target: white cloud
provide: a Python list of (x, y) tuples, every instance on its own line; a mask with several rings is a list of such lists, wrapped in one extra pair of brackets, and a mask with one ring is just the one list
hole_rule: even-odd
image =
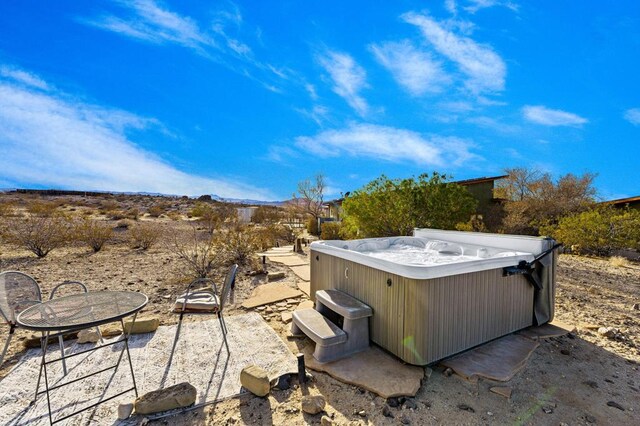
[(543, 106), (531, 106), (527, 105), (521, 109), (526, 120), (548, 126), (579, 126), (588, 122), (588, 120), (576, 114), (559, 110), (550, 109)]
[(45, 93), (0, 79), (0, 168), (4, 180), (19, 185), (33, 185), (73, 189), (116, 191), (138, 191), (194, 195), (214, 193), (224, 197), (270, 199), (271, 195), (267, 191), (230, 180), (214, 179), (188, 174), (177, 169), (151, 153), (137, 146), (126, 134), (131, 130), (153, 130), (157, 125), (157, 120), (140, 117), (125, 111), (109, 109), (80, 102), (63, 93)]
[(349, 54), (332, 51), (328, 51), (325, 55), (317, 57), (321, 65), (329, 74), (333, 82), (333, 91), (344, 99), (360, 116), (365, 116), (369, 110), (369, 106), (365, 99), (358, 93), (363, 89), (369, 87), (366, 81), (366, 72), (361, 66), (357, 64)]
[(456, 15), (457, 13), (457, 4), (455, 0), (445, 0), (444, 2), (444, 6), (446, 10), (450, 12), (451, 14)]
[(346, 155), (357, 157), (365, 157), (394, 162), (412, 162), (419, 165), (440, 166), (451, 164), (459, 165), (470, 159), (479, 157), (469, 151), (472, 145), (469, 141), (454, 137), (431, 136), (427, 137), (413, 131), (384, 126), (369, 124), (352, 124), (346, 128), (338, 130), (328, 130), (311, 137), (303, 136), (296, 138), (295, 142), (298, 147), (321, 157), (336, 157)]
[(495, 92), (504, 90), (506, 71), (506, 66), (503, 60), (490, 46), (477, 43), (469, 37), (458, 35), (448, 29), (441, 23), (426, 15), (410, 12), (402, 15), (401, 18), (406, 22), (419, 27), (426, 40), (432, 45), (435, 50), (455, 63), (463, 74), (465, 74), (468, 78), (465, 84), (470, 91), (476, 94), (483, 92)]
[(407, 40), (397, 42), (388, 42), (377, 45), (373, 43), (369, 48), (379, 63), (388, 69), (392, 74), (395, 80), (410, 93), (416, 97), (427, 93), (438, 93), (451, 82), (451, 78), (445, 73), (440, 62), (435, 60), (430, 53), (418, 50)]
[(2, 65), (4, 66), (0, 66), (0, 76), (31, 87), (44, 90), (49, 90), (49, 86), (46, 82), (36, 75), (10, 66)]
[(635, 125), (640, 125), (640, 108), (634, 108), (627, 110), (624, 115), (624, 118), (631, 123)]
[(505, 123), (496, 118), (484, 116), (480, 116), (476, 117), (471, 117), (467, 119), (467, 121), (480, 127), (494, 130), (500, 133), (509, 134), (518, 133), (521, 129), (519, 126)]
[(512, 1), (508, 0), (468, 0), (469, 5), (463, 8), (468, 12), (474, 14), (479, 10), (496, 6), (500, 6), (505, 7), (515, 12), (517, 12), (519, 8), (518, 4)]
[(123, 3), (124, 6), (129, 8), (133, 15), (129, 18), (125, 19), (112, 15), (107, 15), (95, 20), (83, 20), (84, 23), (103, 29), (141, 40), (158, 44), (169, 42), (177, 44), (194, 50), (201, 54), (205, 53), (204, 46), (216, 46), (215, 41), (204, 33), (192, 19), (180, 15), (162, 7), (152, 0), (136, 0), (129, 3)]

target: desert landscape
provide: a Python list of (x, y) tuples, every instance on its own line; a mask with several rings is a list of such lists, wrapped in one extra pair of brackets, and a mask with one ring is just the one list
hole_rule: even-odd
[[(264, 398), (247, 395), (218, 402), (207, 407), (160, 419), (139, 419), (143, 424), (249, 424), (325, 424), (348, 425), (383, 424), (541, 424), (545, 425), (610, 424), (631, 424), (637, 421), (640, 408), (640, 320), (640, 265), (628, 261), (593, 258), (564, 254), (559, 257), (556, 296), (556, 319), (574, 330), (565, 336), (542, 340), (525, 367), (510, 382), (502, 383), (481, 379), (472, 383), (436, 364), (425, 369), (425, 376), (415, 398), (382, 398), (371, 392), (339, 381), (324, 373), (313, 371), (311, 380), (301, 386), (293, 375), (288, 389), (274, 389)], [(133, 196), (89, 197), (42, 196), (8, 193), (1, 196), (0, 203), (13, 206), (11, 214), (5, 213), (2, 218), (5, 224), (23, 214), (32, 201), (54, 203), (59, 211), (100, 221), (115, 230), (109, 240), (96, 252), (78, 241), (53, 249), (46, 257), (39, 258), (29, 251), (4, 241), (0, 247), (0, 270), (17, 270), (31, 275), (41, 284), (45, 298), (55, 285), (65, 280), (78, 280), (86, 283), (90, 290), (132, 290), (148, 294), (149, 303), (142, 312), (143, 317), (157, 317), (162, 325), (175, 324), (179, 317), (171, 312), (176, 297), (184, 288), (189, 276), (175, 246), (176, 233), (188, 236), (195, 231), (206, 234), (206, 226), (188, 214), (196, 204), (195, 200)], [(301, 279), (284, 265), (269, 261), (264, 266), (255, 252), (241, 267), (227, 317), (247, 312), (241, 305), (256, 288), (267, 283), (267, 274), (284, 273), (279, 282), (296, 289)], [(268, 306), (258, 310), (294, 354), (313, 344), (310, 340), (290, 338), (290, 324), (284, 324), (277, 306)], [(132, 246), (125, 230), (141, 223), (152, 224), (159, 230), (157, 240), (146, 251)], [(32, 333), (18, 330), (0, 372), (0, 378), (6, 376), (24, 353), (24, 343)], [(327, 401), (323, 413), (311, 415), (301, 411), (301, 398), (307, 394), (323, 396)], [(510, 387), (510, 398), (490, 392), (492, 386)], [(223, 278), (225, 268), (218, 264), (212, 275), (219, 281)], [(152, 216), (147, 211), (155, 205), (163, 205), (164, 212)], [(307, 299), (304, 295), (287, 305), (288, 310)], [(121, 217), (134, 208), (137, 212), (135, 219)], [(304, 260), (309, 247), (303, 247), (304, 253), (295, 254)], [(188, 321), (199, 321), (208, 318), (192, 317)]]

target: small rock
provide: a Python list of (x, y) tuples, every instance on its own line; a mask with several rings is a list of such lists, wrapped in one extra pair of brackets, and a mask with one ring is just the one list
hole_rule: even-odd
[(492, 415), (493, 417), (494, 413), (490, 411), (489, 412), (488, 410), (487, 415), (491, 417)]
[(589, 414), (586, 414), (584, 417), (585, 421), (587, 421), (589, 423), (596, 423), (596, 418), (593, 416)]
[(292, 321), (292, 313), (290, 312), (282, 312), (281, 315), (281, 319), (284, 324), (287, 324)]
[(640, 303), (635, 303), (632, 305), (632, 309), (635, 310), (640, 310)]
[(113, 337), (122, 334), (122, 328), (119, 326), (114, 324), (110, 324), (102, 327), (100, 327), (100, 331), (103, 337)]
[(509, 387), (491, 387), (490, 390), (492, 392), (502, 396), (508, 399), (510, 398), (512, 393), (512, 389)]
[(138, 334), (149, 333), (155, 331), (158, 327), (160, 323), (158, 318), (141, 318), (136, 320), (134, 324), (132, 320), (126, 320), (124, 323), (124, 329), (126, 333), (134, 334)]
[(409, 419), (406, 415), (403, 414), (400, 418), (400, 422), (403, 424), (407, 425), (411, 423)]
[(598, 383), (592, 380), (587, 380), (589, 381), (583, 381), (582, 383), (595, 389), (596, 388), (598, 388)]
[(400, 405), (398, 399), (394, 397), (390, 397), (392, 398), (388, 398), (387, 401), (386, 400), (388, 406), (391, 407), (395, 408), (399, 406)]
[(241, 385), (255, 395), (262, 397), (270, 393), (270, 383), (267, 372), (257, 365), (249, 365), (241, 371), (240, 379)]
[(277, 382), (274, 387), (279, 390), (286, 390), (290, 388), (291, 376), (287, 374), (280, 376), (277, 380)]
[(412, 398), (408, 398), (404, 401), (403, 405), (405, 408), (410, 409), (416, 410), (417, 409), (417, 405), (414, 399)]
[(277, 304), (276, 302), (276, 307), (282, 308), (286, 308), (287, 307), (287, 303), (285, 302), (278, 302)]
[(118, 419), (120, 420), (124, 420), (128, 418), (131, 414), (133, 410), (135, 404), (131, 403), (123, 403), (118, 405)]
[(77, 342), (78, 344), (89, 343), (97, 343), (100, 339), (101, 337), (99, 333), (94, 329), (87, 329), (83, 330), (78, 331), (78, 337)]
[(391, 418), (394, 418), (394, 416), (391, 411), (389, 407), (389, 405), (385, 404), (382, 410), (382, 412), (383, 416)]
[(425, 380), (429, 380), (433, 372), (432, 368), (426, 367), (424, 369), (424, 378)]
[(608, 401), (607, 404), (607, 406), (613, 407), (618, 409), (622, 411), (626, 411), (625, 410), (621, 405), (614, 401)]
[(305, 413), (314, 415), (319, 413), (323, 411), (326, 404), (325, 398), (321, 395), (309, 396), (311, 395), (305, 395), (301, 401), (301, 405), (302, 409)]
[(179, 384), (166, 388), (150, 392), (136, 399), (134, 405), (137, 414), (150, 414), (170, 410), (176, 408), (186, 407), (195, 403), (197, 395), (197, 391), (195, 387), (187, 382), (184, 382)]
[(599, 334), (611, 339), (611, 338), (615, 338), (615, 337), (617, 333), (617, 329), (610, 327), (601, 327), (597, 330)]
[(443, 373), (443, 374), (445, 377), (449, 377), (453, 374), (453, 370), (450, 368), (446, 368)]
[(544, 413), (548, 414), (552, 414), (554, 410), (553, 411), (553, 407), (549, 406), (542, 406), (541, 408)]
[(321, 426), (331, 426), (335, 424), (333, 420), (328, 416), (324, 415), (321, 419)]
[(269, 314), (274, 312), (274, 309), (272, 307), (268, 306), (265, 309), (265, 313), (268, 313)]
[(367, 415), (365, 410), (361, 410), (356, 413), (356, 414), (362, 417), (366, 417), (366, 415)]
[(566, 355), (570, 355), (570, 351), (566, 349), (561, 349), (560, 352), (561, 354)]
[(459, 404), (458, 403), (457, 408), (464, 411), (468, 411), (472, 413), (475, 413), (475, 409), (472, 407), (466, 404)]
[(301, 410), (294, 406), (286, 406), (284, 409), (285, 413), (291, 414), (295, 414), (299, 412)]
[(268, 273), (267, 278), (268, 276), (268, 281), (273, 281), (277, 280), (282, 279), (285, 277), (285, 273), (283, 272), (276, 272), (274, 273)]

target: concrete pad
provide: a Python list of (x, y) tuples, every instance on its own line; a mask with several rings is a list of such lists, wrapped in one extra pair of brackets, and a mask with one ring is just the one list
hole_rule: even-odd
[(242, 304), (243, 307), (248, 309), (280, 301), (286, 299), (299, 297), (303, 295), (301, 291), (294, 289), (283, 283), (269, 283), (258, 287), (254, 290), (251, 297), (245, 300)]
[(283, 252), (289, 253), (293, 252), (293, 245), (286, 245), (288, 246), (274, 247), (273, 247), (266, 251), (269, 253), (285, 253)]
[(525, 366), (532, 352), (538, 347), (540, 343), (519, 335), (508, 335), (473, 349), (447, 360), (443, 361), (441, 365), (450, 368), (458, 374), (468, 380), (475, 381), (478, 377), (482, 377), (498, 381), (508, 381)]
[(309, 265), (306, 265), (302, 266), (293, 266), (289, 268), (300, 278), (305, 281), (310, 281), (310, 267)]
[(306, 281), (299, 281), (297, 284), (298, 288), (304, 293), (305, 293), (307, 297), (310, 297), (310, 282)]
[(554, 322), (541, 325), (542, 326), (533, 326), (520, 331), (516, 334), (535, 340), (545, 339), (553, 337), (559, 337), (575, 331), (577, 327), (558, 322), (554, 321)]
[(404, 364), (398, 359), (374, 346), (364, 351), (343, 359), (323, 364), (317, 362), (313, 356), (313, 345), (307, 345), (303, 351), (305, 358), (306, 366), (313, 370), (325, 372), (339, 381), (361, 387), (375, 393), (384, 398), (404, 396), (415, 396), (420, 387), (424, 372), (423, 368)]
[(293, 255), (272, 257), (268, 255), (269, 261), (282, 264), (286, 266), (297, 266), (308, 265), (309, 261), (308, 259)]

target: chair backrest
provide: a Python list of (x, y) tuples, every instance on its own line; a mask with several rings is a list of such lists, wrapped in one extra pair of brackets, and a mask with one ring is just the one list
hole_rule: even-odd
[(225, 278), (221, 292), (220, 297), (219, 305), (219, 310), (222, 311), (226, 300), (228, 298), (231, 291), (235, 286), (235, 282), (236, 274), (238, 268), (238, 264), (233, 264), (229, 269)]
[(65, 281), (59, 284), (55, 287), (52, 290), (49, 298), (50, 300), (54, 298), (56, 293), (60, 288), (65, 287), (77, 287), (80, 292), (82, 292), (87, 293), (88, 291), (87, 286), (83, 283), (79, 281), (77, 281), (65, 280)]
[(5, 271), (0, 274), (0, 312), (8, 324), (15, 324), (17, 315), (25, 309), (31, 306), (35, 303), (41, 302), (41, 291), (39, 286), (35, 279), (28, 275), (17, 271)]

